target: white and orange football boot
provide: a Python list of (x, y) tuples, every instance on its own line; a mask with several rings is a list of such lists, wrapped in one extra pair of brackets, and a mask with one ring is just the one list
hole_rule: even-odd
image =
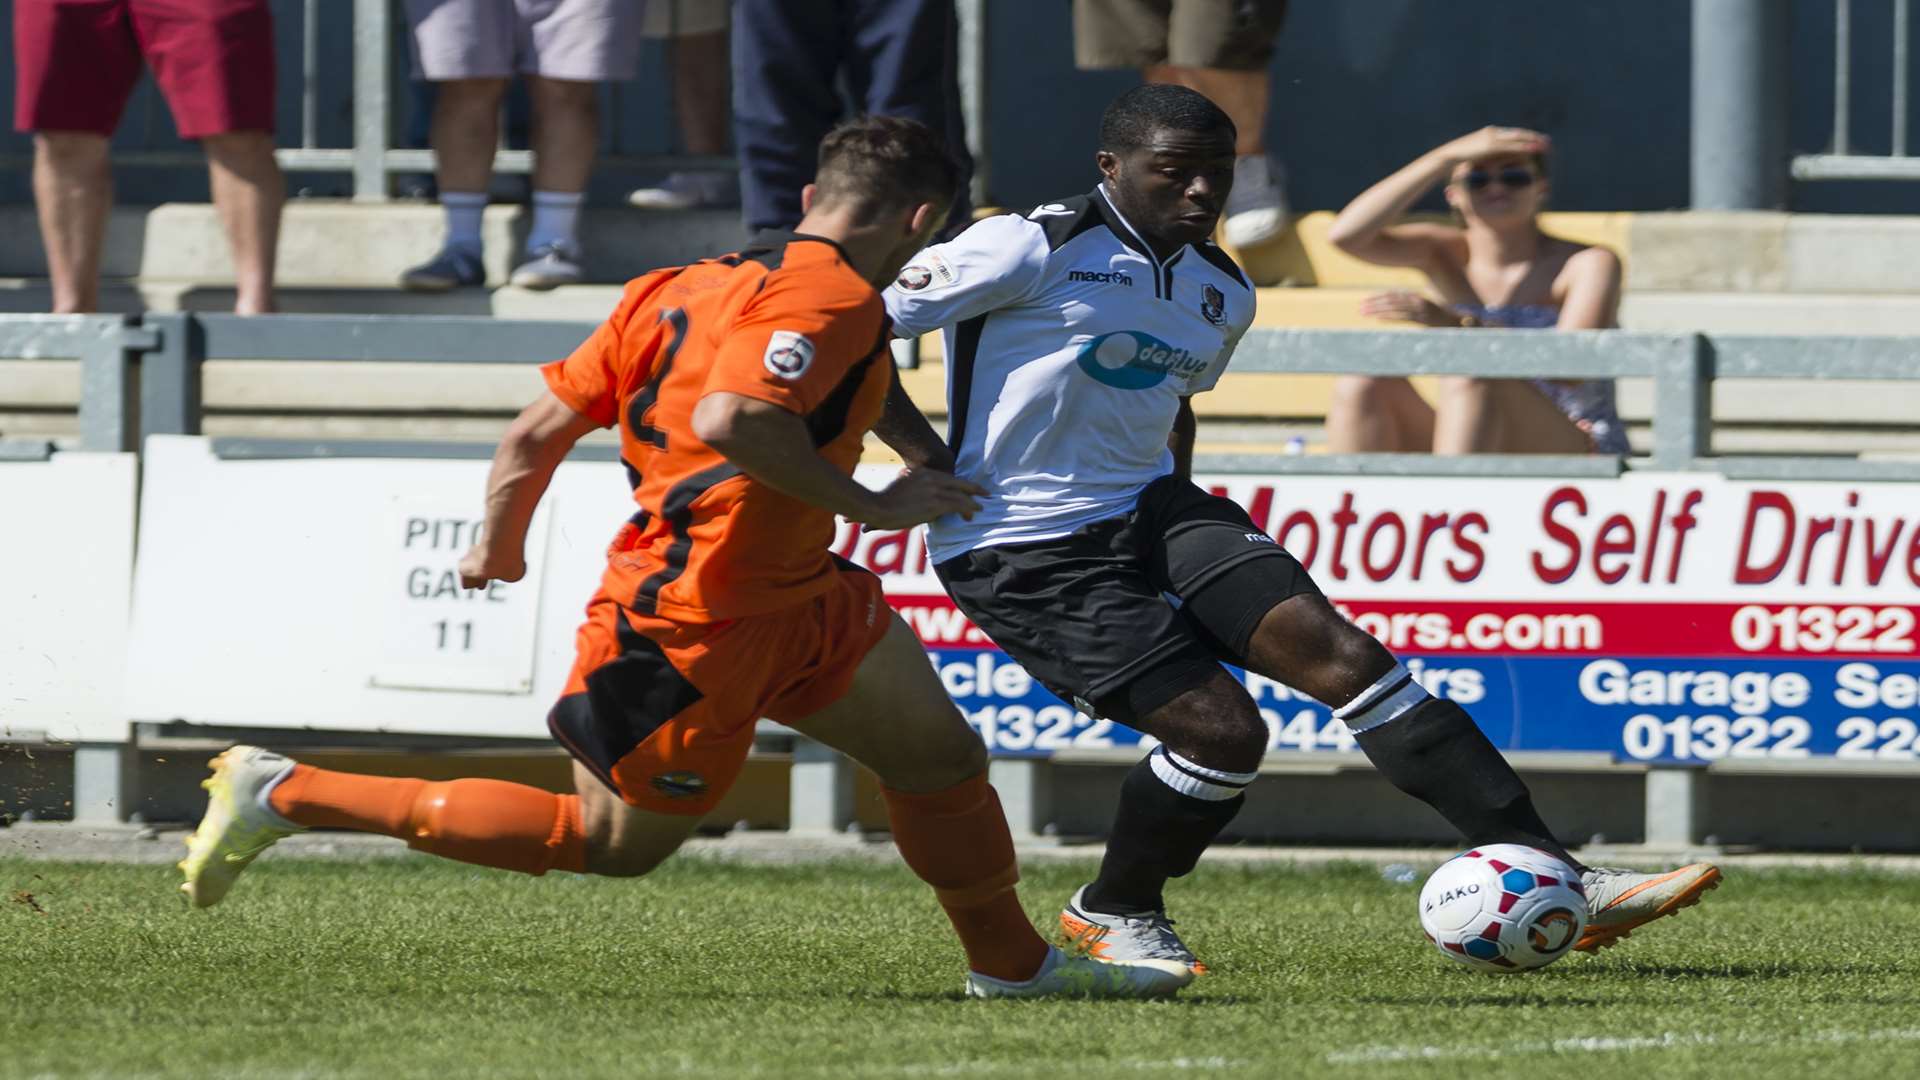
[(1710, 863), (1697, 863), (1663, 873), (1646, 873), (1622, 869), (1589, 868), (1581, 877), (1589, 905), (1589, 918), (1586, 931), (1573, 948), (1591, 953), (1618, 943), (1638, 927), (1698, 903), (1706, 892), (1718, 887), (1722, 877), (1720, 869)]
[(1142, 961), (1171, 962), (1186, 966), (1196, 975), (1206, 973), (1206, 967), (1175, 933), (1172, 920), (1162, 911), (1128, 915), (1114, 915), (1088, 911), (1084, 906), (1085, 885), (1071, 897), (1061, 914), (1060, 922), (1069, 942), (1080, 951), (1101, 961), (1120, 963)]

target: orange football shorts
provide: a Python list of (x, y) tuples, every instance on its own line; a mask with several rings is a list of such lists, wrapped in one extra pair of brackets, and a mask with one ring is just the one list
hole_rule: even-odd
[(844, 697), (861, 662), (886, 633), (892, 616), (876, 575), (843, 563), (829, 591), (793, 608), (712, 624), (691, 624), (638, 615), (598, 591), (577, 634), (577, 658), (562, 696), (548, 716), (550, 733), (577, 759), (631, 805), (666, 814), (704, 815), (714, 808), (737, 777), (751, 749), (758, 719), (799, 720)]

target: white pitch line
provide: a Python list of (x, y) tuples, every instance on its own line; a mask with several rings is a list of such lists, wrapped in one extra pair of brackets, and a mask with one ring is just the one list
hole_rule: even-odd
[(1835, 1031), (1773, 1036), (1726, 1035), (1703, 1032), (1669, 1032), (1654, 1036), (1631, 1037), (1585, 1036), (1507, 1044), (1503, 1046), (1371, 1046), (1331, 1052), (1323, 1060), (1330, 1065), (1373, 1065), (1412, 1061), (1480, 1059), (1488, 1060), (1509, 1057), (1667, 1050), (1706, 1046), (1753, 1047), (1798, 1044), (1840, 1044), (1862, 1042), (1920, 1042), (1920, 1027), (1863, 1031)]

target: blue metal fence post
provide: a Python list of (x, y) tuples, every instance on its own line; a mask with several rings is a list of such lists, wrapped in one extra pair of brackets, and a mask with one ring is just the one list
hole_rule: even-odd
[(1787, 0), (1694, 0), (1692, 14), (1691, 206), (1696, 209), (1739, 210), (1780, 209), (1786, 206), (1789, 165), (1787, 146), (1789, 66), (1789, 12)]

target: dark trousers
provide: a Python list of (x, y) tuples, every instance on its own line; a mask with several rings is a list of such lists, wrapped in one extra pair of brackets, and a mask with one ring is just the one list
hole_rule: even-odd
[(790, 228), (801, 219), (800, 191), (814, 179), (819, 141), (848, 112), (841, 94), (842, 79), (854, 113), (905, 117), (922, 122), (943, 135), (963, 171), (949, 228), (969, 221), (968, 183), (973, 167), (965, 146), (957, 79), (957, 22), (952, 0), (735, 0), (732, 34), (735, 142), (740, 163), (745, 222), (749, 229)]

